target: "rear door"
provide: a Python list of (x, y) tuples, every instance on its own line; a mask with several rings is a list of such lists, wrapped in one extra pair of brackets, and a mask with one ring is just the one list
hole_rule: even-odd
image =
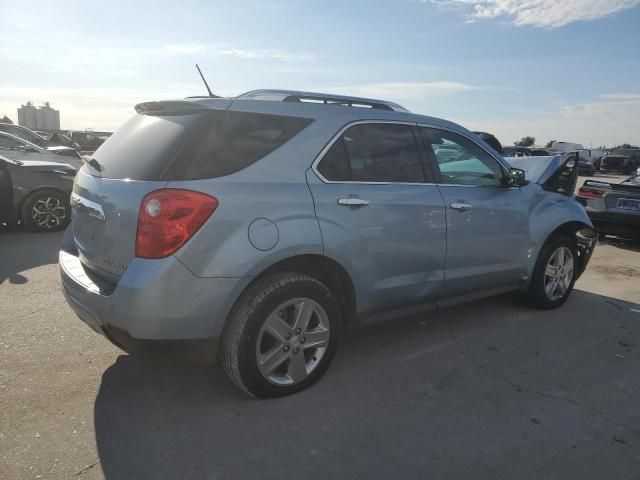
[(350, 126), (336, 138), (314, 164), (314, 171), (307, 175), (321, 229), (326, 254), (349, 267), (357, 292), (360, 311), (386, 306), (426, 301), (434, 298), (442, 284), (445, 249), (446, 224), (443, 200), (429, 173), (424, 171), (413, 125), (381, 122), (366, 122)]
[[(419, 131), (439, 177), (436, 182), (446, 204), (447, 249), (444, 275), (445, 279), (440, 298), (502, 287), (516, 287), (523, 278), (527, 257), (529, 216), (525, 198), (519, 188), (507, 187), (503, 181), (507, 171), (502, 165), (476, 142), (458, 133), (432, 128), (420, 127)], [(452, 149), (458, 152), (454, 159), (451, 154)]]

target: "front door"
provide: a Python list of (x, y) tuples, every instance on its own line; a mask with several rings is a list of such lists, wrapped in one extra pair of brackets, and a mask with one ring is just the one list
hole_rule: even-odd
[(529, 216), (522, 192), (519, 188), (509, 187), (505, 182), (507, 169), (483, 148), (466, 136), (445, 130), (421, 127), (420, 131), (439, 176), (438, 185), (446, 206), (447, 226), (447, 250), (445, 266), (445, 281), (439, 297), (443, 298), (501, 288), (516, 288), (524, 277), (527, 258)]
[(433, 299), (442, 285), (445, 250), (446, 223), (443, 198), (429, 175), (425, 173), (413, 126), (406, 124), (370, 122), (351, 126), (338, 137), (307, 176), (320, 225), (326, 255), (335, 259), (347, 268), (353, 279), (360, 312), (380, 307), (427, 301)]

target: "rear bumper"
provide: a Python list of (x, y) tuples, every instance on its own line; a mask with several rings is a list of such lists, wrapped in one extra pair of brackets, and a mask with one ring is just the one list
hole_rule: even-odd
[(587, 211), (588, 214), (597, 232), (603, 234), (616, 235), (636, 239), (640, 239), (640, 214), (623, 214), (604, 212), (599, 212)]
[(132, 259), (123, 277), (114, 285), (105, 284), (85, 270), (73, 248), (64, 243), (59, 256), (59, 271), (62, 290), (68, 303), (82, 321), (127, 351), (132, 351), (146, 341), (159, 341), (166, 342), (200, 340), (215, 341), (221, 334), (224, 323), (235, 300), (249, 283), (252, 278), (200, 278), (195, 276), (174, 257), (157, 260)]

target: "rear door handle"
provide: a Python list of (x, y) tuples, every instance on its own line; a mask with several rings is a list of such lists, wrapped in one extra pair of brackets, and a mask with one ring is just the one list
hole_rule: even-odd
[(337, 200), (338, 205), (347, 206), (365, 206), (369, 205), (370, 202), (367, 200), (356, 198), (341, 198)]
[(472, 207), (472, 205), (464, 203), (455, 202), (450, 204), (450, 207), (453, 209), (463, 211), (470, 210)]

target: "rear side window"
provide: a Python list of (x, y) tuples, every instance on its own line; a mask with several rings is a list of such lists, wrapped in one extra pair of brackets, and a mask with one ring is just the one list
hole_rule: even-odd
[(210, 113), (202, 126), (189, 141), (176, 160), (171, 170), (173, 175), (188, 179), (212, 178), (231, 174), (248, 167), (288, 141), (311, 123), (312, 119), (265, 114), (226, 111)]
[(134, 116), (103, 143), (92, 156), (104, 167), (101, 173), (91, 169), (93, 175), (101, 175), (108, 178), (126, 178), (134, 180), (174, 180), (212, 178), (234, 173), (250, 165), (285, 143), (310, 123), (311, 119), (252, 113), (212, 110), (205, 113), (160, 116), (139, 114)]
[(382, 183), (424, 183), (426, 179), (417, 144), (412, 127), (406, 125), (392, 124), (361, 124), (349, 128), (334, 143), (324, 156), (318, 165), (318, 172), (326, 179), (330, 181), (348, 181)]

